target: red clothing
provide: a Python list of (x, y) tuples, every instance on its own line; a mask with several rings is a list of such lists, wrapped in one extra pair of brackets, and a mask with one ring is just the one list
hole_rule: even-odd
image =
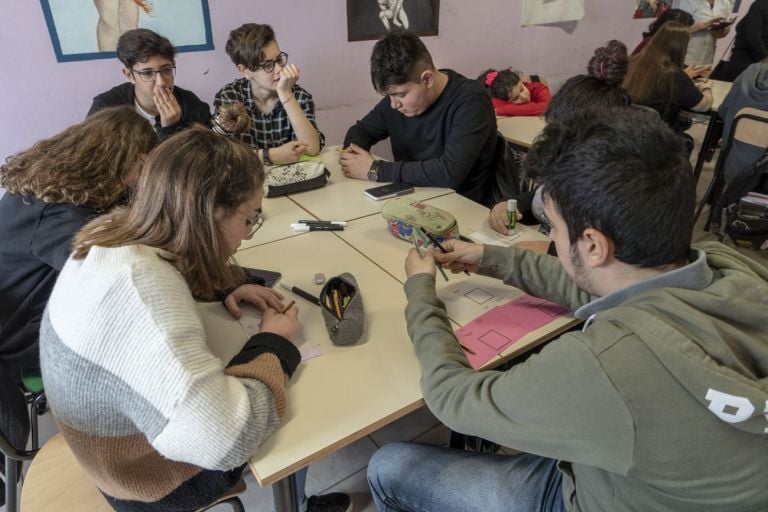
[(551, 98), (551, 94), (549, 88), (545, 84), (538, 82), (529, 83), (524, 82), (530, 93), (530, 101), (525, 103), (519, 104), (496, 98), (492, 98), (492, 102), (497, 116), (535, 116), (542, 115), (546, 109)]

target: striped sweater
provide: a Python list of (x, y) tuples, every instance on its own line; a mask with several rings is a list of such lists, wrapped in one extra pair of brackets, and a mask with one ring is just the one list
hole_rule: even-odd
[(47, 395), (60, 429), (77, 458), (117, 511), (194, 510), (215, 500), (236, 483), (247, 459), (275, 431), (286, 408), (286, 384), (301, 359), (297, 348), (277, 334), (256, 334), (226, 367), (208, 350), (205, 335), (193, 298), (181, 274), (161, 256), (161, 251), (143, 245), (113, 248), (93, 247), (85, 260), (67, 260), (52, 293), (40, 332), (41, 364)]

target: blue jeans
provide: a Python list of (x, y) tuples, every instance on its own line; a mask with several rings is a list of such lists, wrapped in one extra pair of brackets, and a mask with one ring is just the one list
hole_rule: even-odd
[(562, 475), (556, 466), (557, 461), (529, 454), (509, 456), (484, 454), (434, 446), (409, 443), (392, 443), (384, 446), (375, 453), (368, 466), (368, 480), (374, 501), (379, 511), (439, 512), (494, 511), (515, 512), (563, 512), (565, 508), (561, 489)]

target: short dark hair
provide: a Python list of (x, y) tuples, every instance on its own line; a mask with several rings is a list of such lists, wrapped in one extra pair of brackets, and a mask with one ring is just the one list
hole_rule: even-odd
[(271, 26), (267, 24), (247, 23), (231, 31), (225, 47), (225, 50), (235, 65), (242, 65), (247, 69), (254, 70), (261, 64), (265, 57), (264, 51), (264, 47), (275, 40), (275, 34)]
[[(509, 89), (519, 83), (521, 79), (521, 72), (508, 69), (499, 70), (493, 69), (489, 69), (480, 74), (477, 80), (485, 86), (492, 97), (507, 101), (509, 98)], [(490, 73), (496, 73), (495, 77), (489, 80)]]
[(695, 182), (683, 140), (662, 121), (631, 107), (606, 109), (583, 110), (547, 125), (528, 153), (523, 163), (524, 172), (542, 185), (545, 197), (549, 197), (567, 225), (570, 243), (573, 248), (586, 228), (598, 229), (614, 242), (616, 260), (645, 269), (687, 262), (694, 223)]
[(672, 8), (665, 11), (649, 25), (648, 31), (642, 35), (645, 37), (652, 36), (659, 30), (661, 26), (668, 22), (676, 22), (688, 27), (692, 26), (694, 22), (693, 16), (689, 13), (683, 10), (675, 8)]
[(126, 68), (132, 69), (135, 64), (145, 62), (153, 56), (159, 55), (172, 61), (175, 59), (176, 49), (168, 39), (148, 29), (139, 28), (131, 30), (125, 32), (119, 37), (116, 48), (118, 59), (123, 63)]
[(392, 85), (399, 85), (416, 80), (417, 66), (422, 64), (434, 70), (432, 58), (426, 47), (415, 33), (405, 30), (393, 30), (375, 44), (370, 59), (370, 69), (372, 84), (376, 91), (383, 94), (386, 88)]

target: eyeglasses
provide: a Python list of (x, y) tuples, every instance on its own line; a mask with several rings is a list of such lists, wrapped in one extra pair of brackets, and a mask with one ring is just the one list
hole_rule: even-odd
[(136, 74), (140, 77), (142, 81), (147, 82), (152, 82), (156, 81), (157, 74), (159, 74), (166, 80), (172, 79), (175, 75), (176, 70), (175, 66), (167, 66), (169, 67), (164, 67), (158, 70), (147, 69), (141, 70), (137, 70), (131, 69), (131, 72)]
[(255, 218), (251, 218), (246, 215), (247, 224), (246, 224), (249, 228), (248, 238), (252, 237), (255, 233), (257, 231), (261, 228), (264, 222), (264, 219), (261, 212), (258, 212)]
[(287, 63), (288, 58), (288, 54), (282, 51), (275, 59), (265, 60), (255, 66), (253, 70), (254, 71), (261, 69), (270, 74), (274, 69), (275, 65), (279, 64), (283, 68)]

